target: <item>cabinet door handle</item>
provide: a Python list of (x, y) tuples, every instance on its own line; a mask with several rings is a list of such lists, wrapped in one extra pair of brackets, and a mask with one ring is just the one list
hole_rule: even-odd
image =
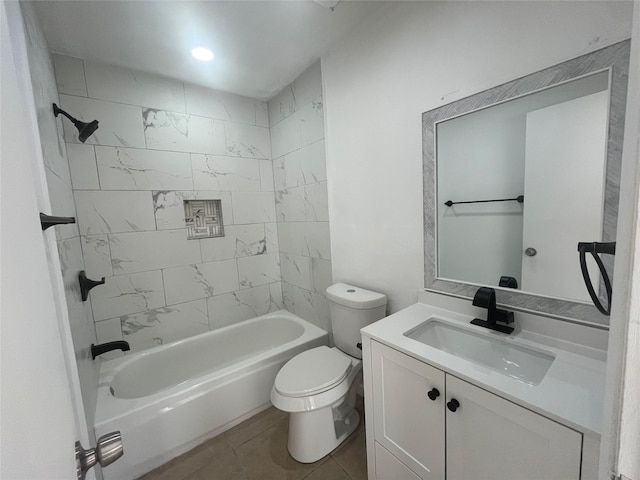
[(452, 412), (454, 412), (460, 407), (460, 403), (454, 398), (453, 398), (446, 404), (448, 409)]
[(435, 401), (440, 395), (440, 393), (438, 389), (436, 388), (432, 388), (427, 394), (430, 400)]

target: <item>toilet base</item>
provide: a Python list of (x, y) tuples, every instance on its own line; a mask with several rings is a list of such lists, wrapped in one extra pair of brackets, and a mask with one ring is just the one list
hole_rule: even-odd
[[(296, 461), (303, 463), (312, 463), (322, 458), (337, 448), (358, 426), (360, 422), (359, 414), (353, 406), (349, 407), (346, 401), (339, 407), (335, 408), (327, 407), (315, 411), (302, 413), (290, 413), (289, 424), (288, 447), (289, 452)], [(336, 410), (339, 411), (336, 416)]]
[(355, 408), (356, 400), (356, 388), (357, 382), (353, 382), (345, 396), (334, 404), (312, 411), (290, 413), (289, 424), (288, 447), (289, 452), (294, 459), (302, 463), (312, 463), (322, 458), (337, 448), (358, 426), (360, 422), (359, 414)]

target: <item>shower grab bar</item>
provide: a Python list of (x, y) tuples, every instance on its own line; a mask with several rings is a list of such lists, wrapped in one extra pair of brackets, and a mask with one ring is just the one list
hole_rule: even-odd
[(501, 199), (480, 200), (470, 201), (462, 201), (454, 202), (449, 200), (443, 204), (449, 207), (456, 204), (463, 204), (480, 203), (497, 202), (512, 201), (516, 201), (519, 203), (524, 203), (524, 195), (521, 195), (515, 198)]

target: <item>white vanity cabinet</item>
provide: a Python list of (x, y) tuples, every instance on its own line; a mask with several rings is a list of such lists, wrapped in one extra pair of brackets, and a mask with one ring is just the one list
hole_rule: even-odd
[(443, 479), (452, 480), (511, 479), (580, 480), (582, 434), (578, 432), (396, 350), (371, 340), (371, 368), (365, 368), (365, 383), (370, 382), (373, 419), (367, 418), (367, 428), (372, 428), (375, 442), (375, 472), (369, 472), (369, 479), (390, 480), (391, 472), (403, 472), (402, 478)]

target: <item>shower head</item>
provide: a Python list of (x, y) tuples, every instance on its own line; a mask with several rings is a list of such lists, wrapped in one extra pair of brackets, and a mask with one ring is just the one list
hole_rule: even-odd
[(60, 108), (54, 103), (53, 106), (53, 111), (56, 118), (61, 113), (69, 119), (75, 125), (79, 133), (78, 138), (83, 144), (98, 128), (99, 122), (96, 120), (91, 121), (93, 122), (87, 123), (83, 122), (76, 119)]
[(98, 121), (94, 119), (91, 123), (86, 123), (79, 121), (73, 122), (78, 129), (79, 133), (78, 138), (83, 144), (87, 139), (90, 136), (98, 129)]

